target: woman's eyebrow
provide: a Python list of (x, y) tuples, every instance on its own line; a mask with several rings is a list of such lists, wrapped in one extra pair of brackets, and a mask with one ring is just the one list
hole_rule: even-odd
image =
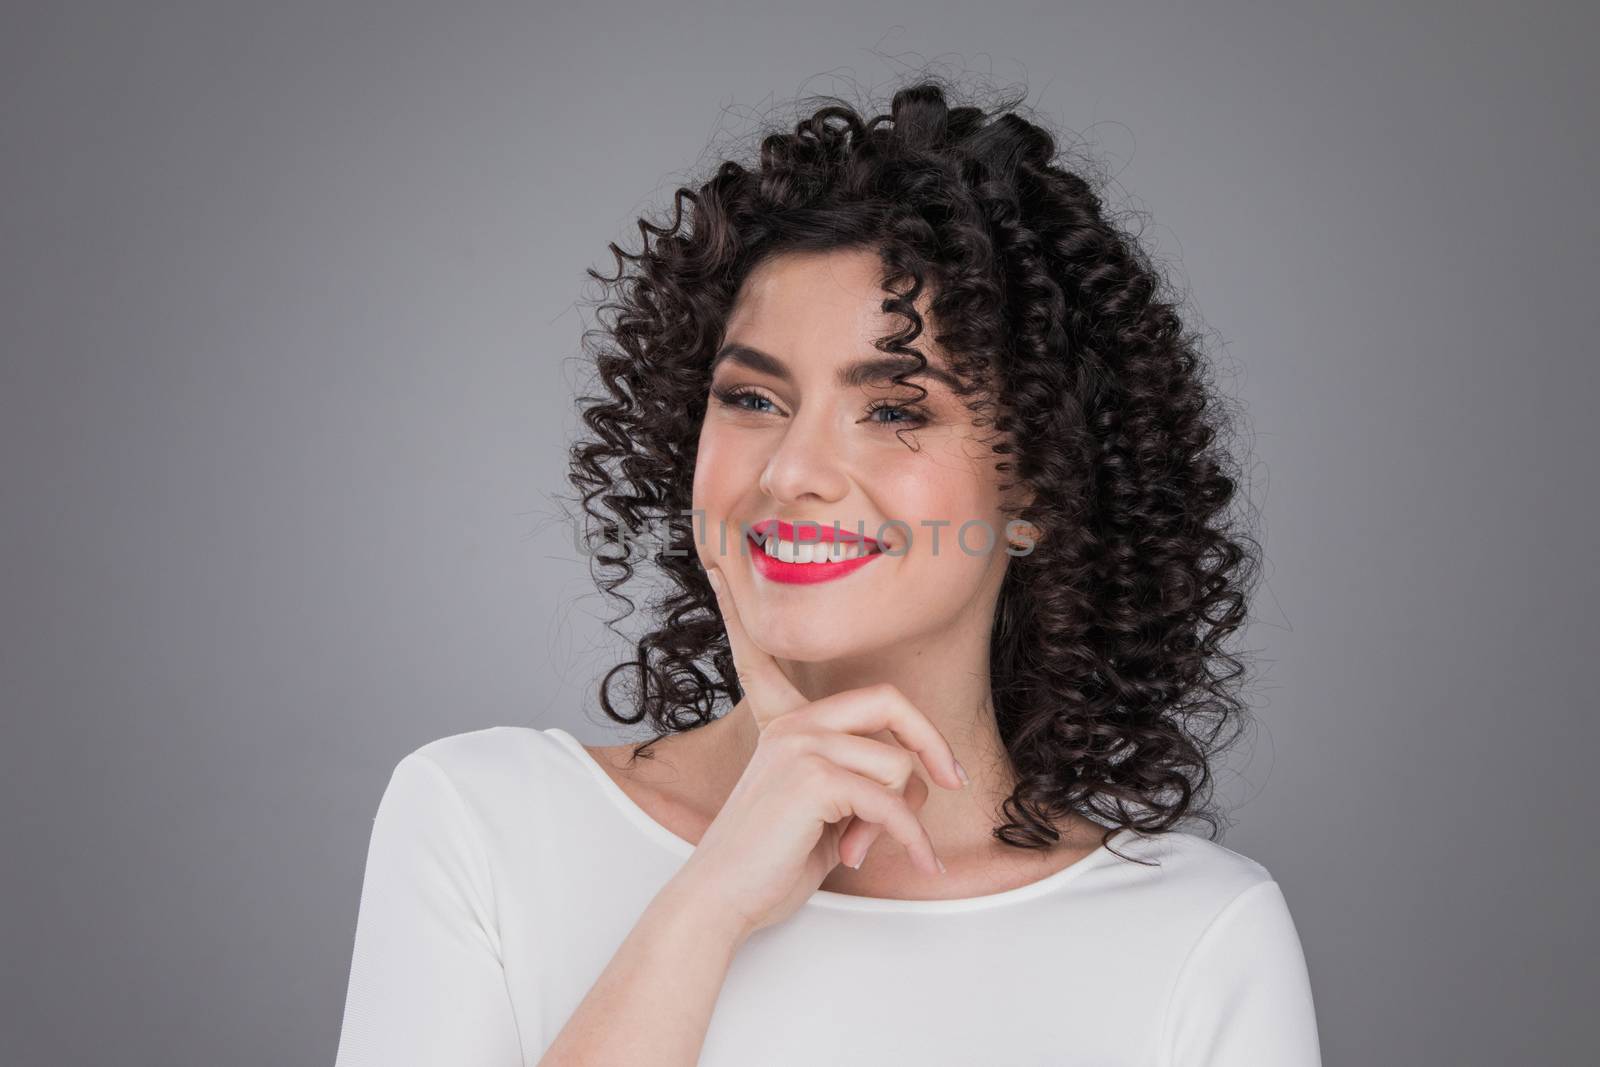
[[(910, 377), (924, 376), (944, 384), (953, 390), (959, 391), (959, 382), (943, 369), (933, 365), (918, 369), (918, 360), (908, 356), (882, 356), (863, 359), (840, 367), (836, 375), (836, 382), (842, 388), (858, 388), (866, 384), (893, 381), (896, 374), (917, 369)], [(712, 362), (710, 370), (712, 374), (724, 360), (773, 377), (792, 384), (793, 377), (785, 363), (772, 355), (754, 347), (739, 343), (729, 343), (722, 348)]]

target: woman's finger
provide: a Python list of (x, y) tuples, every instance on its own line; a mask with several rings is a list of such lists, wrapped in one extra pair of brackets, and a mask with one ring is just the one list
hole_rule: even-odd
[[(922, 808), (928, 795), (928, 786), (917, 772), (919, 761), (915, 755), (891, 741), (832, 731), (812, 733), (808, 731), (796, 734), (796, 742), (805, 748), (828, 759), (831, 763), (876, 782), (904, 796), (907, 804), (915, 812)], [(837, 846), (839, 861), (857, 869), (882, 831), (882, 826), (851, 815), (842, 820)]]
[(866, 778), (838, 767), (839, 777), (835, 795), (841, 798), (859, 825), (864, 822), (878, 825), (900, 842), (928, 873), (943, 873), (945, 869), (935, 850), (927, 830), (900, 794)]
[[(884, 830), (881, 825), (852, 816), (841, 836), (837, 845), (840, 861), (853, 869), (860, 867), (875, 841)], [(927, 786), (919, 776), (914, 776), (906, 783), (905, 796), (908, 806), (914, 811), (920, 810), (928, 794)]]
[(790, 681), (774, 658), (754, 643), (743, 626), (736, 604), (719, 565), (706, 568), (728, 638), (741, 690), (749, 701), (757, 725), (763, 729), (775, 718), (805, 706), (808, 702)]
[(805, 712), (808, 726), (856, 734), (870, 734), (888, 731), (900, 745), (918, 754), (934, 779), (949, 788), (962, 789), (967, 780), (947, 740), (933, 722), (891, 683), (880, 684), (832, 695), (813, 702)]

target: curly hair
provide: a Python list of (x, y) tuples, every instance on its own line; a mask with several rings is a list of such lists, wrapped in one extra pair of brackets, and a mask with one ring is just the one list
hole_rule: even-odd
[[(668, 581), (653, 605), (659, 625), (633, 642), (634, 658), (612, 667), (599, 682), (600, 706), (618, 724), (649, 722), (656, 734), (634, 750), (713, 721), (716, 700), (742, 698), (714, 594), (694, 552), (691, 493), (711, 363), (742, 282), (760, 261), (783, 252), (873, 248), (884, 266), (885, 311), (905, 316), (908, 327), (877, 347), (925, 360), (909, 343), (925, 326), (915, 304), (923, 294), (976, 425), (993, 426), (997, 468), (1035, 491), (1017, 517), (1044, 532), (1032, 552), (1009, 560), (991, 634), (992, 691), (997, 725), (1017, 781), (993, 836), (1018, 848), (1046, 849), (1060, 839), (1054, 821), (1075, 812), (1114, 832), (1161, 833), (1189, 817), (1219, 828), (1212, 802), (1214, 758), (1239, 734), (1248, 706), (1233, 692), (1244, 665), (1222, 645), (1244, 622), (1259, 559), (1256, 543), (1227, 512), (1238, 488), (1237, 466), (1226, 447), (1227, 408), (1149, 253), (1113, 219), (1089, 181), (1058, 164), (1057, 137), (1015, 112), (1015, 97), (994, 108), (950, 105), (950, 90), (923, 77), (894, 93), (888, 113), (869, 118), (834, 95), (792, 126), (763, 129), (757, 160), (721, 162), (699, 188), (674, 191), (671, 222), (640, 218), (642, 249), (631, 254), (610, 243), (616, 275), (587, 274), (607, 287), (602, 328), (584, 332), (606, 395), (578, 398), (586, 436), (571, 446), (569, 476), (589, 521), (590, 571), (602, 591), (627, 605), (609, 628), (634, 610), (622, 588), (646, 558)], [(626, 532), (645, 528), (664, 531), (651, 557)], [(621, 708), (611, 691), (627, 681)]]

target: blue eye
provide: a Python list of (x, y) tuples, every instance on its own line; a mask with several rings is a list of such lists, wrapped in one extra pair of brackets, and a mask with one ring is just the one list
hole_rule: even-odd
[(719, 402), (736, 409), (761, 413), (758, 409), (752, 408), (740, 402), (747, 397), (771, 403), (770, 399), (751, 389), (741, 387), (737, 388), (725, 389), (713, 391)]
[[(866, 421), (874, 425), (899, 431), (904, 429), (921, 427), (930, 421), (929, 417), (922, 409), (912, 405), (900, 404), (879, 400), (868, 405)], [(743, 386), (712, 390), (717, 401), (731, 409), (764, 415), (770, 411), (743, 403), (749, 399), (772, 405), (771, 399), (751, 388)], [(901, 417), (891, 419), (877, 419), (873, 417), (880, 411), (889, 411)]]
[(920, 409), (911, 405), (900, 405), (885, 401), (876, 401), (868, 408), (868, 419), (872, 422), (872, 416), (881, 411), (897, 412), (906, 417), (896, 420), (877, 420), (877, 425), (900, 427), (914, 427), (923, 425), (929, 419)]

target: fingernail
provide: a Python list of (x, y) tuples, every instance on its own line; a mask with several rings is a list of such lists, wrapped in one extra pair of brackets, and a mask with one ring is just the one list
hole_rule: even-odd
[(946, 866), (940, 858), (936, 855), (936, 861), (941, 872), (942, 873), (947, 873), (947, 869)]
[(846, 864), (852, 869), (859, 870), (864, 860), (864, 856), (853, 864)]
[(955, 765), (956, 771), (964, 787), (970, 783), (970, 778), (959, 760), (955, 760)]
[(721, 591), (720, 578), (715, 570), (711, 570), (707, 572), (708, 580), (715, 592), (720, 593)]

